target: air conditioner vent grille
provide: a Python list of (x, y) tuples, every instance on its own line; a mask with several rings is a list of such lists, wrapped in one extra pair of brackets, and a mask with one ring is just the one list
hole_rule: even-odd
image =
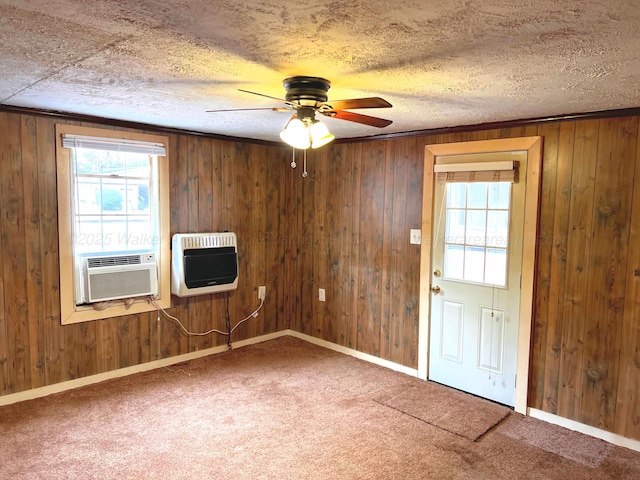
[(93, 268), (110, 266), (131, 265), (141, 264), (141, 255), (131, 255), (129, 256), (121, 256), (99, 257), (93, 257), (87, 259), (87, 264), (88, 268)]

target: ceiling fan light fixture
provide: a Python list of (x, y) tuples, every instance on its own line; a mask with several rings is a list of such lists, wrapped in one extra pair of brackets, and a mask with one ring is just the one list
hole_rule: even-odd
[(311, 148), (316, 149), (321, 147), (329, 143), (335, 139), (334, 135), (330, 133), (326, 125), (318, 121), (317, 121), (309, 127), (310, 129), (309, 134), (311, 138)]
[(308, 149), (311, 145), (311, 138), (306, 124), (301, 120), (297, 118), (292, 118), (286, 125), (284, 129), (280, 133), (280, 138), (289, 145), (294, 148), (303, 150)]

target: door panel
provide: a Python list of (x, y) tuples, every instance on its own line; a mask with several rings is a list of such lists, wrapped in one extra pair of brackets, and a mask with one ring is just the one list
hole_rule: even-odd
[(434, 190), (431, 311), (430, 316), (429, 379), (514, 407), (520, 296), (520, 273), (522, 258), (524, 195), (524, 180), (519, 183), (505, 184), (492, 183), (436, 184)]
[(440, 334), (441, 356), (444, 359), (451, 360), (462, 364), (463, 338), (463, 312), (464, 308), (462, 303), (445, 300), (442, 310), (443, 314), (440, 319)]

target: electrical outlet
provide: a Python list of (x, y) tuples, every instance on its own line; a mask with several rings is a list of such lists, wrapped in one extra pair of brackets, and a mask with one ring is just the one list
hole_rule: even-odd
[(264, 300), (266, 297), (266, 286), (259, 286), (258, 291), (258, 296), (259, 300)]
[(325, 289), (320, 288), (319, 291), (319, 301), (324, 302), (326, 301), (325, 290)]

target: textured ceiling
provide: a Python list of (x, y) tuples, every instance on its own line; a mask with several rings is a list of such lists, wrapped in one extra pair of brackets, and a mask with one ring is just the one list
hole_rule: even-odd
[(25, 1), (0, 0), (0, 104), (90, 115), (216, 134), (275, 141), (291, 113), (260, 111), (205, 113), (211, 109), (279, 107), (281, 102), (237, 91), (238, 87), (284, 99), (283, 79), (292, 75), (321, 76), (330, 80), (329, 100), (380, 95), (393, 104), (393, 108), (357, 112), (389, 118), (394, 124), (381, 129), (336, 119), (325, 119), (328, 126), (338, 139), (640, 106), (640, 7), (637, 0), (489, 0), (473, 1), (341, 0), (312, 2), (231, 0), (71, 0)]

